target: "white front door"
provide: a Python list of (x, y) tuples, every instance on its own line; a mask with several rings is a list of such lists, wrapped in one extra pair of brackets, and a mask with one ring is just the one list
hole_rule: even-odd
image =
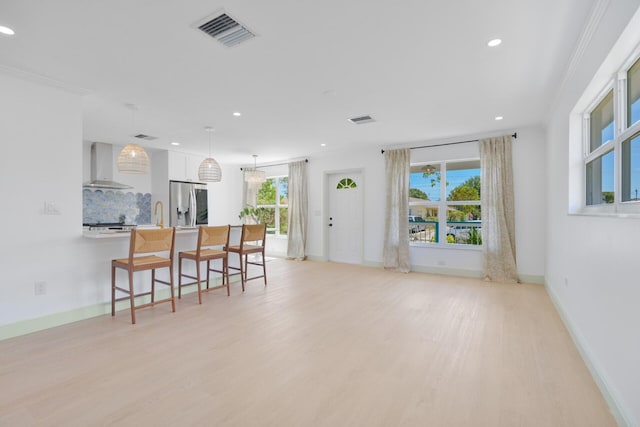
[(329, 241), (329, 261), (357, 264), (363, 263), (363, 195), (362, 176), (361, 172), (351, 172), (349, 173), (338, 173), (328, 175), (329, 205), (328, 213)]

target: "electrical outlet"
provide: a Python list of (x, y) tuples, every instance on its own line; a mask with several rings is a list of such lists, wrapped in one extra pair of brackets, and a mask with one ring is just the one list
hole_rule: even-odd
[(34, 292), (35, 296), (46, 295), (46, 285), (47, 285), (45, 281), (36, 281), (34, 284)]

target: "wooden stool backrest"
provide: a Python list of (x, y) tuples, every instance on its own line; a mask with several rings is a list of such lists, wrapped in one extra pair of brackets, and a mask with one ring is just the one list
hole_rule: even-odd
[(241, 245), (247, 242), (254, 242), (261, 241), (260, 246), (264, 246), (264, 242), (266, 233), (266, 224), (245, 224), (243, 226), (241, 240)]
[(222, 226), (205, 226), (199, 227), (198, 244), (198, 251), (201, 247), (214, 246), (219, 246), (217, 245), (227, 246), (229, 238), (229, 225)]
[(130, 251), (129, 258), (131, 259), (136, 254), (141, 254), (145, 253), (169, 251), (171, 260), (173, 257), (173, 250), (175, 238), (175, 229), (173, 228), (159, 229), (135, 229), (131, 231)]

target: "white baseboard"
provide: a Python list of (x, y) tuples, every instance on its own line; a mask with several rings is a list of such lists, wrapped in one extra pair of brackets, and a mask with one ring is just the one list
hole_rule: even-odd
[(629, 412), (620, 403), (617, 392), (608, 379), (597, 358), (590, 349), (588, 344), (580, 332), (565, 311), (555, 291), (545, 282), (545, 289), (561, 318), (582, 358), (585, 363), (601, 393), (605, 399), (613, 416), (620, 427), (629, 427), (638, 425), (630, 421)]

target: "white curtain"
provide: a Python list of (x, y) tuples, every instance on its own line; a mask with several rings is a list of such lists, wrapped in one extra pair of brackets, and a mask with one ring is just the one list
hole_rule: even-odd
[(390, 269), (406, 273), (410, 271), (408, 217), (408, 201), (410, 166), (410, 149), (386, 150), (384, 154), (386, 181), (385, 228), (383, 258), (385, 269)]
[(287, 232), (288, 238), (287, 257), (293, 259), (300, 260), (304, 260), (306, 256), (305, 252), (307, 232), (308, 202), (307, 179), (307, 165), (306, 161), (289, 162), (288, 191), (288, 228)]
[[(259, 189), (261, 185), (260, 183), (248, 183), (245, 179), (243, 173), (243, 204), (242, 209), (249, 207), (251, 208), (255, 208), (257, 203), (257, 194)], [(245, 216), (242, 220), (243, 222), (248, 224), (254, 222), (249, 216)]]
[(489, 280), (504, 282), (518, 282), (516, 259), (515, 232), (515, 219), (512, 162), (512, 137), (508, 135), (503, 137), (484, 139), (480, 140), (481, 168), (482, 227), (483, 246), (484, 254), (483, 266), (485, 278)]

